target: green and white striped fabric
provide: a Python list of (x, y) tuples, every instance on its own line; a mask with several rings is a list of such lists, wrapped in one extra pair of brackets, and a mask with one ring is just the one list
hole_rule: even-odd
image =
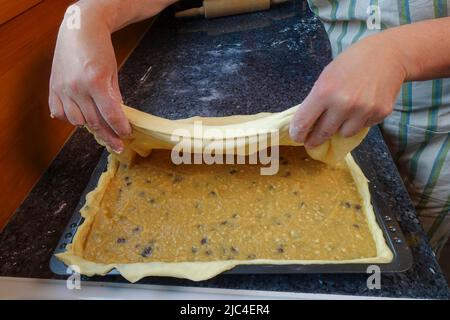
[[(395, 104), (393, 113), (382, 124), (383, 133), (397, 164), (424, 227), (427, 231), (432, 245), (436, 252), (440, 250), (450, 235), (450, 79), (437, 79), (432, 81), (410, 82), (404, 84)], [(334, 58), (354, 43), (367, 36), (389, 28), (428, 19), (450, 16), (450, 1), (441, 0), (308, 0), (310, 8), (322, 21), (329, 36)]]

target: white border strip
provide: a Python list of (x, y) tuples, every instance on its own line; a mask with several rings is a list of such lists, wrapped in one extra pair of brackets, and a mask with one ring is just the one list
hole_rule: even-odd
[(59, 299), (63, 300), (82, 299), (89, 299), (100, 300), (104, 299), (121, 300), (131, 299), (144, 300), (244, 300), (293, 299), (314, 300), (385, 300), (393, 298), (324, 294), (302, 293), (270, 291), (228, 289), (154, 285), (104, 282), (82, 281), (80, 290), (71, 290), (67, 289), (66, 280), (38, 279), (0, 277), (0, 299), (19, 299), (48, 300)]

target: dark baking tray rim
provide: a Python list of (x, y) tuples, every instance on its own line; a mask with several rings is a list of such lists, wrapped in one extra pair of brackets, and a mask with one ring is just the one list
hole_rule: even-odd
[[(377, 222), (382, 230), (385, 239), (388, 246), (393, 253), (393, 259), (390, 263), (374, 264), (354, 263), (342, 264), (274, 265), (240, 265), (223, 273), (230, 274), (284, 274), (307, 273), (368, 273), (369, 266), (377, 265), (382, 273), (405, 272), (412, 266), (413, 260), (410, 248), (407, 246), (405, 238), (398, 224), (395, 212), (388, 206), (383, 206), (383, 200), (378, 191), (382, 191), (381, 186), (377, 181), (376, 177), (376, 173), (370, 163), (369, 158), (362, 157), (358, 157), (358, 149), (352, 153), (355, 160), (369, 180), (369, 187), (373, 206)], [(50, 261), (50, 268), (56, 275), (66, 275), (72, 273), (65, 264), (53, 255), (64, 251), (67, 244), (71, 243), (78, 228), (84, 220), (81, 216), (80, 211), (85, 202), (86, 196), (90, 191), (94, 190), (102, 173), (106, 170), (108, 153), (106, 150), (102, 155), (97, 165), (92, 174), (88, 184), (84, 191), (76, 208), (59, 241)], [(115, 268), (106, 275), (118, 275), (119, 273)]]

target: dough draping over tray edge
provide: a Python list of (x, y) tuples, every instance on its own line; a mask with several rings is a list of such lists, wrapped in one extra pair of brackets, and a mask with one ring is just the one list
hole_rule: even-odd
[[(218, 118), (206, 118), (196, 117), (180, 120), (169, 120), (158, 117), (124, 106), (122, 107), (133, 128), (133, 135), (125, 142), (126, 148), (122, 154), (111, 153), (108, 159), (108, 168), (100, 178), (97, 188), (87, 195), (85, 205), (80, 211), (85, 220), (78, 229), (72, 243), (68, 245), (66, 251), (55, 255), (67, 265), (77, 265), (82, 273), (89, 276), (98, 275), (104, 275), (115, 268), (130, 282), (135, 282), (146, 276), (166, 276), (182, 278), (198, 281), (209, 279), (238, 265), (265, 264), (333, 264), (356, 263), (387, 263), (391, 261), (393, 256), (384, 239), (383, 234), (376, 221), (371, 203), (368, 182), (363, 173), (349, 153), (354, 148), (360, 143), (367, 133), (368, 129), (364, 129), (354, 137), (346, 138), (336, 135), (319, 147), (307, 151), (312, 158), (329, 164), (333, 164), (344, 159), (352, 175), (363, 202), (363, 210), (367, 217), (368, 225), (377, 248), (377, 256), (371, 258), (335, 261), (336, 260), (273, 260), (267, 259), (218, 261), (204, 262), (166, 262), (101, 264), (83, 259), (84, 245), (93, 224), (95, 215), (101, 208), (102, 199), (110, 182), (114, 177), (121, 162), (129, 162), (135, 153), (143, 157), (148, 156), (152, 149), (171, 149), (177, 142), (171, 139), (173, 131), (181, 129), (188, 135), (194, 132), (194, 124), (200, 120), (204, 128), (212, 128), (222, 133), (225, 140), (243, 138), (239, 134), (239, 130), (230, 135), (230, 129), (248, 129), (279, 130), (279, 145), (298, 145), (289, 138), (288, 130), (290, 121), (298, 106), (278, 113), (261, 113), (254, 115), (241, 115)], [(97, 138), (98, 143), (105, 144)]]
[(281, 260), (267, 259), (212, 261), (208, 262), (164, 262), (132, 263), (120, 264), (122, 263), (107, 264), (97, 263), (83, 258), (84, 246), (94, 221), (95, 214), (101, 209), (101, 202), (110, 182), (114, 178), (120, 163), (113, 155), (108, 156), (108, 170), (103, 173), (99, 181), (98, 187), (87, 195), (85, 206), (80, 211), (85, 220), (76, 233), (72, 244), (67, 245), (67, 251), (55, 255), (67, 265), (76, 265), (82, 274), (89, 276), (106, 274), (113, 269), (117, 269), (124, 278), (131, 282), (135, 282), (147, 276), (165, 276), (189, 279), (195, 281), (207, 280), (238, 265), (270, 264), (275, 265), (300, 264), (335, 264), (358, 263), (389, 263), (394, 256), (385, 241), (382, 231), (377, 223), (371, 203), (368, 182), (363, 173), (350, 154), (346, 156), (345, 161), (351, 173), (362, 199), (362, 209), (367, 218), (368, 226), (376, 246), (377, 255), (374, 257), (349, 260)]

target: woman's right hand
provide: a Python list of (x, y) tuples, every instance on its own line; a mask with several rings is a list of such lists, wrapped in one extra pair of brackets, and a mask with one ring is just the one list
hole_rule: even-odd
[(124, 147), (122, 140), (131, 134), (132, 129), (121, 107), (122, 99), (118, 84), (117, 65), (111, 38), (111, 31), (106, 23), (94, 16), (88, 10), (82, 12), (81, 28), (77, 29), (69, 28), (67, 15), (60, 28), (54, 56), (50, 82), (49, 104), (51, 116), (63, 120), (67, 120), (72, 124), (78, 126), (86, 125), (102, 140), (112, 149), (118, 153), (122, 152)]

